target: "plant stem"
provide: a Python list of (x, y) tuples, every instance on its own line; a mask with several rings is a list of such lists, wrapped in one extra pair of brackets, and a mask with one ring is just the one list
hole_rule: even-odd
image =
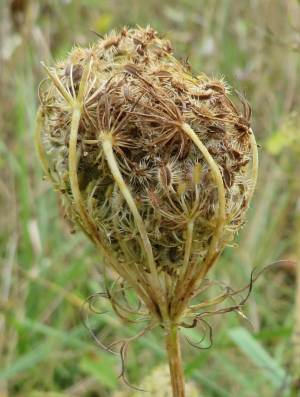
[(294, 361), (293, 382), (291, 394), (291, 397), (299, 397), (300, 393), (299, 391), (300, 387), (300, 316), (299, 312), (300, 308), (300, 248), (298, 243), (300, 236), (300, 213), (296, 217), (296, 236), (295, 240), (296, 244), (296, 252), (298, 260), (296, 264), (296, 283), (295, 306), (295, 320), (293, 340), (294, 346)]
[[(152, 278), (152, 284), (154, 288), (151, 288), (153, 296), (160, 309), (163, 319), (167, 319), (167, 307), (159, 277), (159, 276), (154, 258), (151, 245), (144, 221), (141, 216), (137, 207), (133, 196), (125, 181), (124, 180), (113, 152), (112, 133), (102, 132), (102, 148), (107, 161), (108, 165), (116, 183), (118, 186), (134, 218), (136, 227), (140, 233), (141, 239), (148, 262), (150, 274)], [(160, 305), (159, 302), (163, 302)]]
[(168, 330), (166, 338), (166, 348), (168, 356), (170, 372), (171, 381), (173, 393), (173, 397), (185, 397), (185, 384), (182, 363), (181, 351), (179, 338), (178, 329), (176, 325), (172, 324)]

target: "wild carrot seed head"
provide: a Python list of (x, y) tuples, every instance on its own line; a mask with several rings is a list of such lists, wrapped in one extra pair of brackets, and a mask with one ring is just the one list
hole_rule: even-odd
[[(68, 217), (85, 229), (85, 224), (70, 182), (69, 158), (72, 105), (68, 98), (76, 99), (79, 94), (81, 80), (86, 73), (76, 147), (78, 187), (84, 212), (92, 221), (97, 238), (109, 249), (119, 263), (134, 267), (147, 277), (151, 270), (146, 258), (144, 239), (137, 227), (136, 218), (112, 172), (103, 144), (105, 139), (110, 142), (118, 169), (143, 223), (158, 274), (166, 285), (183, 277), (188, 267), (194, 266), (195, 272), (207, 256), (220, 219), (220, 190), (224, 193), (224, 216), (215, 249), (220, 250), (242, 226), (254, 184), (250, 121), (251, 111), (246, 101), (238, 96), (239, 105), (231, 99), (228, 86), (224, 81), (209, 78), (203, 74), (196, 77), (173, 56), (170, 41), (160, 38), (151, 27), (112, 32), (88, 48), (75, 47), (67, 58), (47, 70), (51, 78), (41, 86), (40, 95), (43, 118), (41, 141), (49, 173), (56, 187), (64, 196)], [(221, 176), (221, 187), (207, 158), (183, 127), (188, 125), (207, 150)], [(187, 259), (187, 237), (189, 224), (193, 224), (190, 250)]]

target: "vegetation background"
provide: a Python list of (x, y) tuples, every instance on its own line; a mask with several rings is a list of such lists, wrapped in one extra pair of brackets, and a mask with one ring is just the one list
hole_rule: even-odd
[[(259, 278), (245, 309), (253, 327), (233, 314), (213, 318), (214, 340), (212, 349), (198, 351), (184, 343), (185, 373), (197, 388), (199, 397), (264, 397), (299, 396), (300, 382), (300, 164), (300, 95), (300, 2), (295, 0), (149, 0), (145, 1), (89, 0), (0, 0), (0, 128), (1, 132), (0, 145), (0, 252), (2, 264), (0, 270), (0, 397), (27, 397), (97, 397), (134, 395), (117, 378), (120, 368), (119, 360), (99, 348), (90, 337), (80, 318), (79, 312), (86, 298), (102, 289), (101, 260), (83, 235), (70, 233), (69, 227), (63, 219), (56, 195), (42, 178), (42, 173), (34, 150), (33, 135), (38, 83), (45, 76), (39, 61), (48, 63), (65, 56), (74, 44), (87, 45), (109, 30), (118, 27), (150, 24), (173, 41), (176, 56), (191, 63), (193, 70), (216, 76), (224, 75), (230, 83), (245, 94), (253, 108), (253, 126), (260, 146), (260, 176), (255, 198), (248, 215), (248, 221), (238, 238), (238, 246), (227, 249), (211, 276), (236, 288), (248, 283), (251, 269), (285, 259), (272, 267)], [(128, 377), (136, 385), (165, 359), (161, 342), (162, 330), (147, 336), (132, 344), (127, 366)], [(103, 316), (91, 315), (91, 322), (96, 333), (104, 337), (116, 338), (132, 334), (133, 330), (109, 312)], [(191, 330), (190, 334), (195, 340), (201, 337), (200, 331)], [(108, 303), (103, 302), (101, 308), (109, 310)], [(155, 384), (160, 381), (156, 371)]]

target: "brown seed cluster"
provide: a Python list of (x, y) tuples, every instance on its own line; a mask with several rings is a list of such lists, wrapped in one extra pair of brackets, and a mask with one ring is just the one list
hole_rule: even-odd
[[(253, 191), (256, 177), (255, 162), (255, 141), (250, 126), (251, 107), (237, 95), (238, 105), (229, 98), (229, 89), (223, 80), (209, 78), (203, 74), (195, 76), (172, 55), (172, 47), (168, 40), (159, 38), (154, 30), (149, 27), (112, 32), (89, 48), (74, 48), (66, 60), (59, 62), (52, 68), (46, 68), (49, 78), (40, 87), (41, 112), (42, 118), (39, 148), (48, 176), (63, 195), (68, 217), (77, 223), (104, 251), (108, 249), (115, 262), (114, 268), (126, 279), (127, 271), (147, 295), (152, 295), (150, 277), (155, 273), (157, 281), (169, 302), (187, 276), (189, 281), (196, 278), (202, 266), (211, 267), (205, 263), (208, 257), (215, 258), (240, 228)], [(78, 107), (78, 121), (73, 110)]]

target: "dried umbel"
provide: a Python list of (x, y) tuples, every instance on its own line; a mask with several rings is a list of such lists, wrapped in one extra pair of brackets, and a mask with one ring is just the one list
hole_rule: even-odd
[[(78, 225), (95, 244), (103, 256), (106, 265), (112, 267), (129, 286), (134, 288), (146, 309), (152, 325), (162, 324), (171, 336), (166, 346), (179, 352), (175, 345), (175, 328), (186, 323), (187, 319), (194, 319), (199, 309), (206, 306), (205, 302), (189, 307), (190, 299), (200, 292), (207, 273), (225, 247), (242, 225), (255, 186), (257, 170), (257, 148), (250, 124), (251, 111), (246, 101), (236, 94), (236, 103), (229, 97), (229, 88), (222, 80), (212, 79), (203, 74), (194, 77), (187, 66), (174, 58), (170, 41), (159, 38), (154, 30), (149, 27), (145, 29), (124, 29), (118, 33), (113, 32), (88, 48), (74, 47), (68, 58), (51, 68), (44, 66), (49, 77), (41, 84), (39, 93), (41, 104), (38, 116), (36, 141), (38, 149), (46, 174), (63, 198), (67, 216)], [(118, 312), (125, 316), (130, 310), (119, 304)], [(225, 293), (216, 299), (216, 304), (229, 295)]]

